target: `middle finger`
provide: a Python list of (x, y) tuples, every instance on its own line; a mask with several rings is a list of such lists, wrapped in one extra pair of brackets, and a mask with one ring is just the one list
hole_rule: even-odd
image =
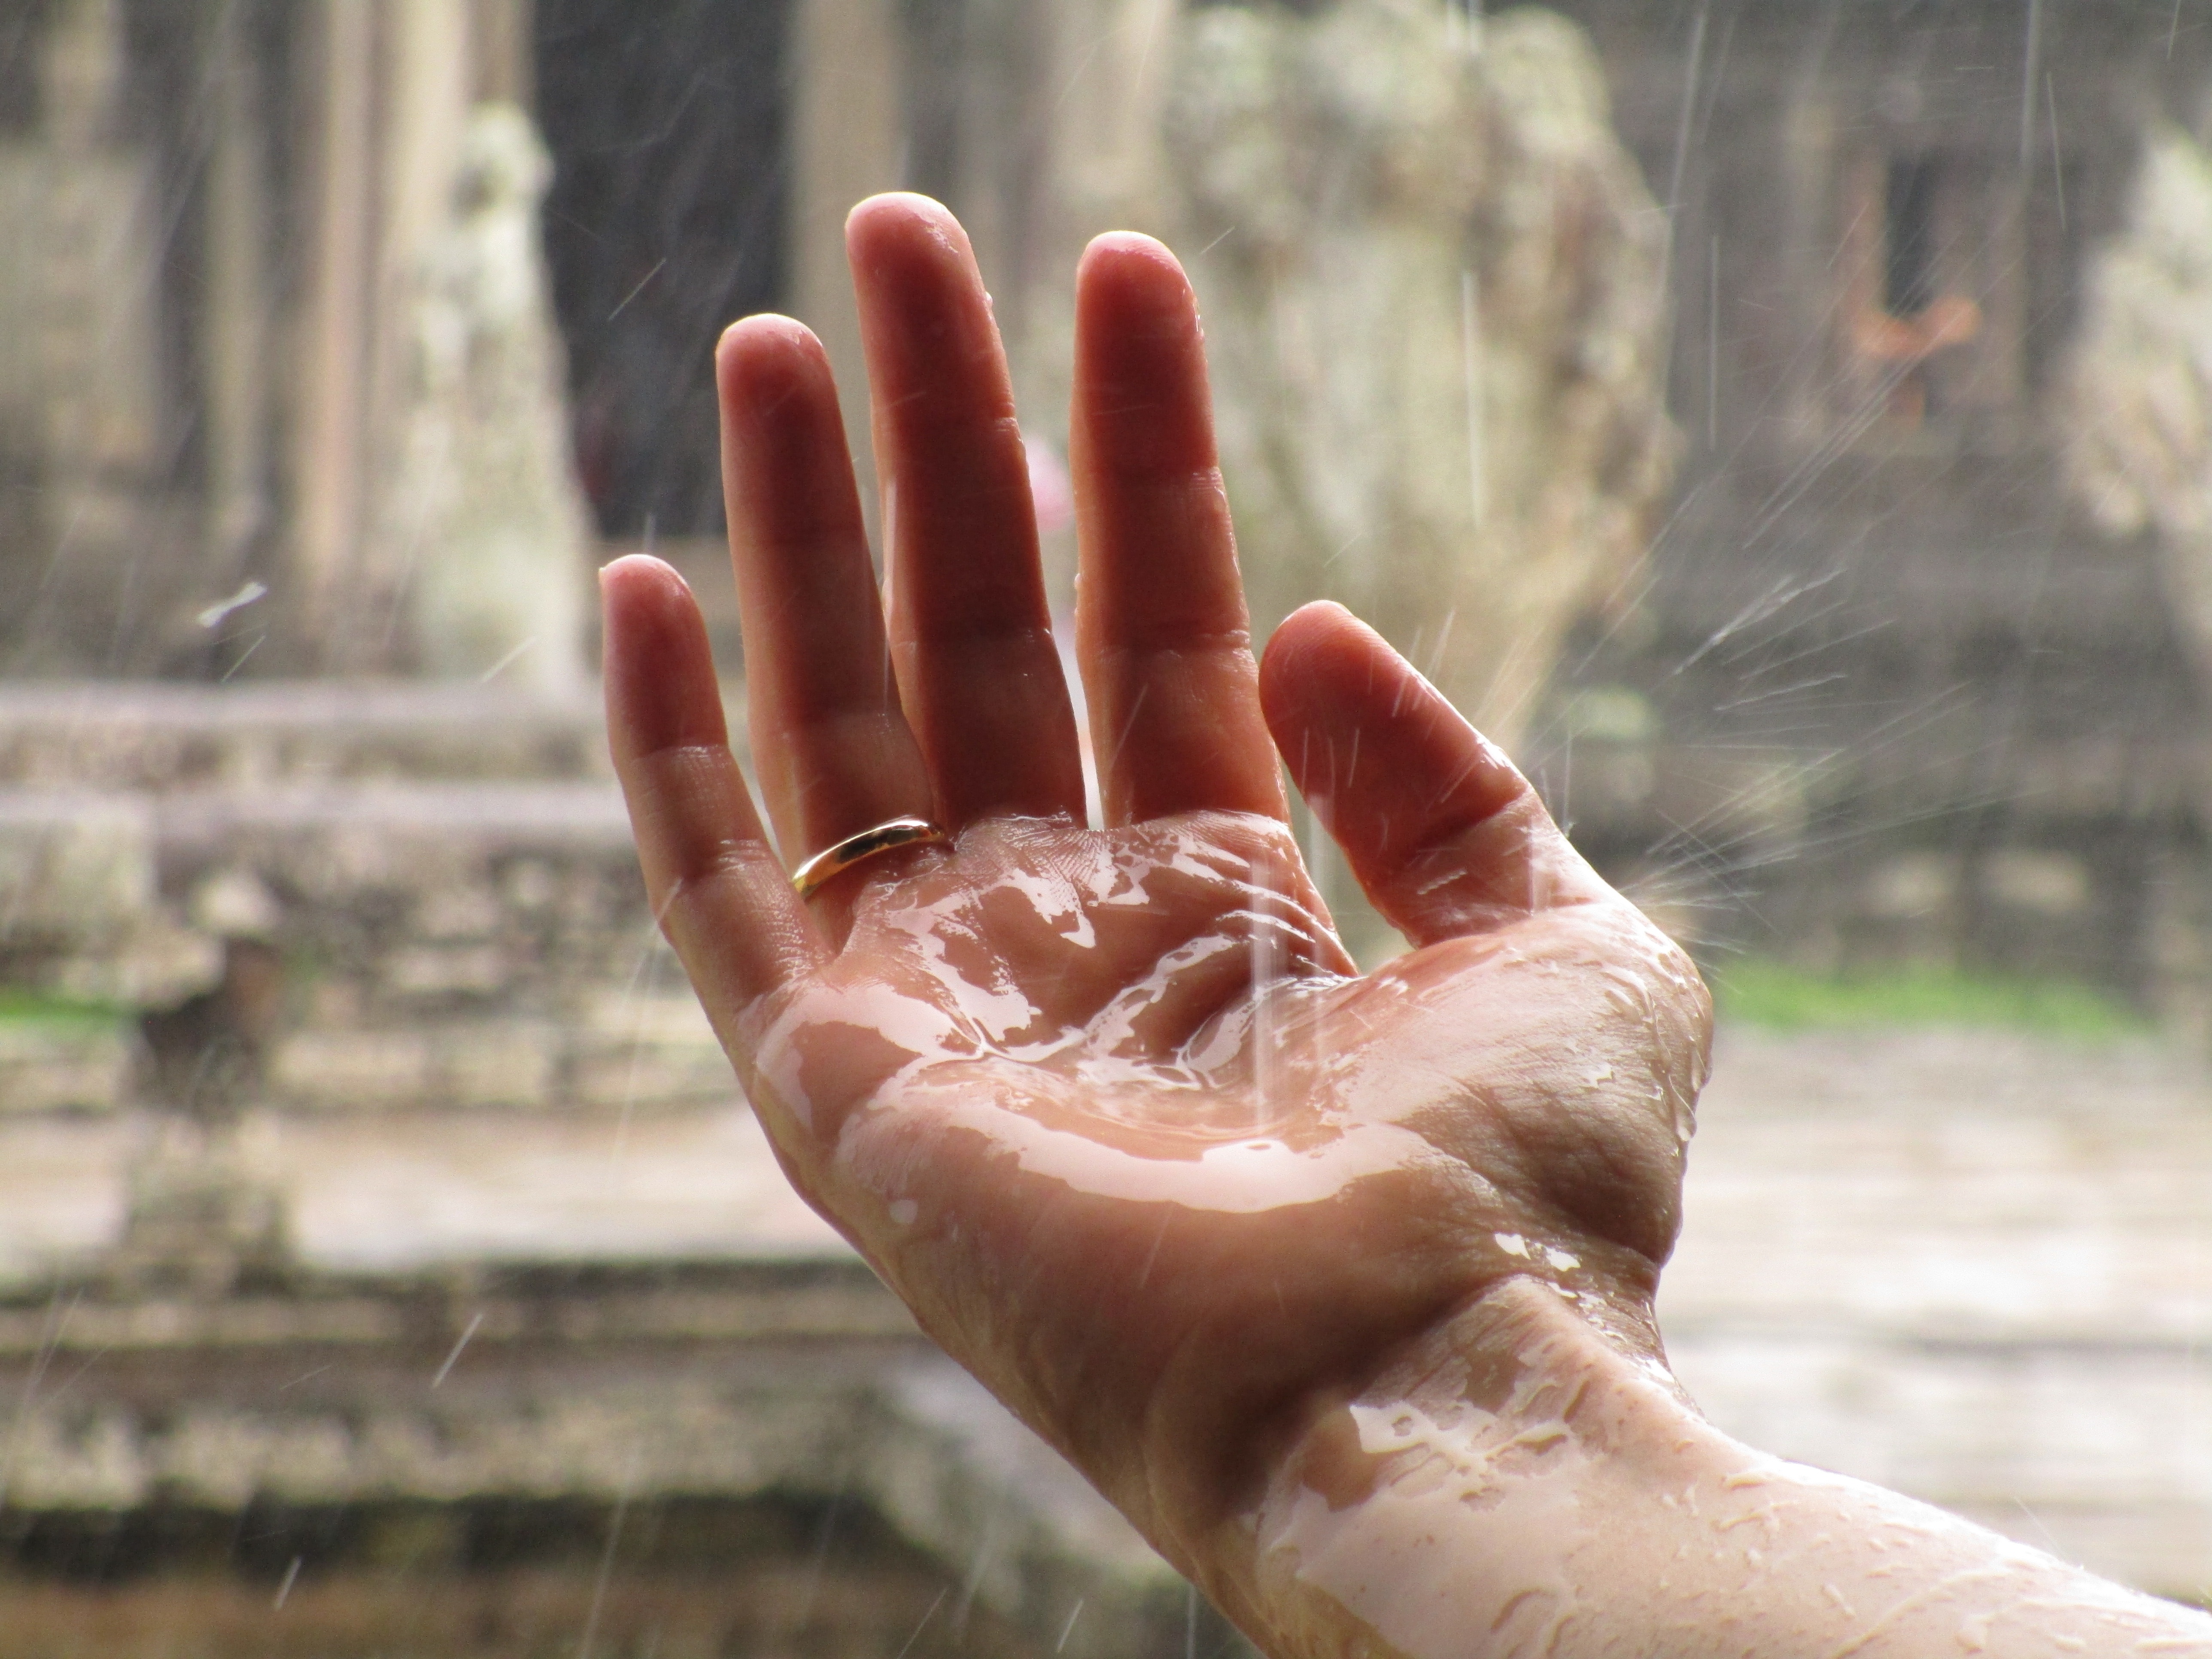
[(945, 208), (921, 196), (875, 197), (854, 210), (847, 230), (871, 381), (876, 450), (883, 472), (889, 621), (902, 702), (928, 766), (946, 829), (994, 813), (1081, 818), (1084, 793), (1070, 698), (1052, 633), (1023, 449), (1005, 356), (966, 235)]

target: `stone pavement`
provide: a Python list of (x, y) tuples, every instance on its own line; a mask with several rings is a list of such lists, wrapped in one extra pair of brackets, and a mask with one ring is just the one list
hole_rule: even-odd
[[(1686, 1384), (1719, 1424), (1762, 1448), (1900, 1486), (2148, 1588), (2201, 1597), (2212, 1577), (2212, 1073), (2147, 1042), (2087, 1048), (1995, 1032), (1783, 1035), (1726, 1031), (1692, 1152), (1685, 1233), (1662, 1299), (1670, 1348)], [(295, 1258), (314, 1273), (418, 1277), (501, 1264), (837, 1261), (847, 1247), (789, 1194), (750, 1118), (732, 1107), (574, 1115), (481, 1111), (270, 1116), (245, 1126), (241, 1155), (286, 1197)], [(120, 1227), (129, 1171), (152, 1138), (151, 1119), (125, 1115), (0, 1118), (0, 1281), (21, 1304), (55, 1274), (88, 1266)]]
[(1692, 1156), (1684, 1236), (1662, 1293), (1662, 1318), (1680, 1375), (1717, 1423), (1761, 1448), (1898, 1486), (2130, 1582), (2197, 1600), (2212, 1594), (2212, 1070), (2147, 1041), (2087, 1047), (2006, 1033), (1944, 1031), (1779, 1035), (1739, 1030), (1723, 1033)]

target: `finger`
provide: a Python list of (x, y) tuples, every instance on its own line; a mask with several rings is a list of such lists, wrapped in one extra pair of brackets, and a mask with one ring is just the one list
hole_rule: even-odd
[(1015, 421), (1008, 369), (965, 233), (941, 205), (918, 196), (874, 197), (854, 210), (847, 229), (872, 387), (876, 450), (883, 473), (890, 623), (902, 696), (948, 830), (987, 813), (1080, 817), (1084, 792), (1068, 691), (1051, 632), (1023, 447)]
[(1416, 945), (1482, 931), (1553, 906), (1601, 899), (1611, 891), (1554, 825), (1533, 788), (1499, 750), (1485, 740), (1388, 642), (1340, 607), (1326, 602), (1304, 606), (1275, 631), (1261, 668), (1261, 691), (1268, 726), (1299, 789), (1341, 847), (1363, 889), (1386, 918)]
[(821, 343), (802, 325), (784, 317), (757, 316), (733, 325), (723, 336), (715, 357), (721, 414), (723, 483), (746, 656), (749, 726), (763, 796), (783, 848), (794, 862), (893, 817), (932, 814), (931, 791), (920, 751), (901, 710), (856, 489), (830, 366)]
[(605, 681), (611, 749), (629, 810), (650, 902), (719, 1029), (818, 960), (822, 947), (763, 833), (731, 752), (704, 625), (690, 590), (672, 568), (647, 556), (617, 560), (600, 573), (605, 619)]
[(1082, 552), (1077, 634), (1107, 822), (1120, 823), (1204, 807), (1285, 817), (1286, 807), (1258, 699), (1257, 676), (1226, 497), (1217, 463), (1202, 341), (1194, 295), (1172, 253), (1149, 237), (1123, 232), (1095, 239), (1085, 254), (1078, 276), (1076, 369), (1071, 447)]

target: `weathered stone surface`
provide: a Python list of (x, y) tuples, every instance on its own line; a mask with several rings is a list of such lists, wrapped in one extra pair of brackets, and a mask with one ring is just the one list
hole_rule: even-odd
[(565, 353), (554, 325), (539, 240), (538, 209), (552, 167), (527, 114), (513, 105), (484, 105), (471, 113), (454, 157), (447, 222), (428, 240), (410, 298), (411, 349), (394, 464), (384, 477), (374, 556), (411, 626), (415, 664), (440, 678), (505, 678), (552, 696), (574, 696), (584, 681), (581, 651), (592, 525), (574, 471), (566, 394)]
[(204, 1297), (223, 1297), (246, 1278), (278, 1276), (288, 1264), (289, 1240), (283, 1194), (261, 1163), (258, 1138), (240, 1136), (234, 1124), (171, 1115), (155, 1121), (125, 1170), (128, 1193), (124, 1228), (102, 1267), (112, 1281), (131, 1287), (184, 1288)]
[[(407, 1507), (252, 1518), (252, 1565), (227, 1577), (163, 1573), (112, 1586), (36, 1577), (9, 1585), (9, 1636), (17, 1659), (70, 1659), (88, 1651), (202, 1659), (277, 1649), (337, 1659), (404, 1653), (410, 1659), (538, 1659), (588, 1652), (668, 1659), (801, 1655), (814, 1659), (1038, 1659), (1054, 1651), (1054, 1631), (1023, 1631), (981, 1602), (963, 1602), (959, 1572), (892, 1535), (867, 1514), (769, 1500), (735, 1504), (672, 1501), (592, 1514), (565, 1505), (483, 1504), (464, 1515)], [(1103, 1643), (1070, 1643), (1065, 1651), (1134, 1659), (1176, 1659), (1187, 1648), (1180, 1613), (1133, 1627), (1108, 1626)], [(518, 1522), (524, 1538), (551, 1547), (555, 1559), (469, 1569), (472, 1549), (512, 1556)], [(116, 1543), (90, 1520), (63, 1535), (93, 1549)], [(610, 1538), (619, 1547), (620, 1566), (605, 1574), (586, 1542), (605, 1551)], [(313, 1549), (315, 1561), (285, 1584), (295, 1551)], [(45, 1527), (36, 1541), (52, 1550), (58, 1528)], [(332, 1529), (343, 1540), (337, 1560), (326, 1554)], [(825, 1560), (823, 1514), (835, 1552)], [(158, 1522), (131, 1529), (159, 1537)]]
[(2203, 1595), (2203, 1540), (2212, 1529), (2212, 1441), (2186, 1427), (2204, 1413), (2203, 1352), (2212, 1340), (2212, 1253), (2206, 1250), (2205, 1196), (2212, 1188), (2212, 1085), (2187, 1054), (2139, 1042), (2082, 1047), (1996, 1032), (1859, 1032), (1789, 1036), (1724, 1031), (1692, 1152), (1683, 1239), (1664, 1280), (1660, 1310), (1670, 1353), (1687, 1388), (1721, 1426), (1763, 1449), (1896, 1486), (2127, 1581), (2177, 1596)]
[(85, 1029), (29, 1021), (0, 1024), (0, 1113), (112, 1112), (129, 1099), (132, 1052), (119, 1024), (106, 1029)]
[(87, 1000), (159, 1006), (209, 989), (221, 975), (220, 941), (187, 929), (157, 902), (156, 829), (146, 802), (132, 796), (0, 789), (0, 977), (16, 986)]
[(283, 1039), (272, 1053), (269, 1082), (280, 1098), (305, 1108), (346, 1107), (373, 1109), (405, 1106), (428, 1096), (432, 1074), (430, 1044), (423, 1035), (403, 1030), (344, 1030), (302, 1031)]
[(1675, 439), (1661, 405), (1663, 228), (1632, 159), (1613, 137), (1601, 66), (1576, 27), (1538, 9), (1512, 10), (1472, 27), (1453, 8), (1406, 0), (1345, 0), (1316, 9), (1218, 5), (1188, 14), (1167, 99), (1168, 191), (1206, 313), (1225, 472), (1245, 546), (1247, 581), (1263, 628), (1306, 599), (1337, 597), (1374, 621), (1486, 731), (1516, 742), (1577, 617), (1618, 602), (1669, 474)]
[(234, 684), (223, 686), (80, 681), (0, 683), (0, 783), (56, 790), (164, 793), (185, 789), (409, 779), (475, 781), (610, 776), (600, 708), (588, 696), (566, 701), (530, 696), (504, 684), (431, 685), (404, 682), (325, 680)]
[(319, 1112), (426, 1107), (647, 1111), (732, 1098), (728, 1066), (643, 906), (626, 817), (605, 771), (597, 714), (486, 687), (314, 686), (206, 690), (112, 686), (0, 688), (0, 987), (117, 1006), (118, 1029), (100, 1038), (64, 1041), (46, 1026), (10, 1029), (0, 1048), (0, 1109), (110, 1109), (135, 1098), (182, 1107), (215, 1090), (233, 1108), (266, 1101)]
[[(871, 1512), (967, 1576), (963, 1595), (1076, 1655), (1119, 1651), (1153, 1602), (1178, 1598), (1181, 1583), (1107, 1505), (963, 1374), (929, 1351), (894, 1298), (850, 1259), (828, 1262), (514, 1273), (474, 1282), (321, 1280), (279, 1296), (204, 1302), (76, 1302), (60, 1317), (51, 1305), (0, 1307), (0, 1377), (61, 1362), (77, 1372), (71, 1390), (34, 1398), (13, 1438), (5, 1496), (16, 1511), (138, 1510), (153, 1500), (222, 1513), (394, 1508), (506, 1499), (648, 1508), (664, 1500), (783, 1498)], [(1091, 1621), (1078, 1640), (1069, 1613), (1080, 1601)]]
[[(2202, 1406), (2202, 1352), (2212, 1340), (2212, 1255), (2204, 1248), (2203, 1194), (2212, 1188), (2212, 1090), (2185, 1057), (2137, 1042), (2087, 1049), (1986, 1032), (1773, 1036), (1726, 1033), (1692, 1157), (1685, 1234), (1662, 1297), (1669, 1347), (1691, 1390), (1720, 1425), (1759, 1446), (1893, 1484), (2154, 1589), (2191, 1593), (2187, 1548), (2212, 1525), (2212, 1465), (2200, 1440), (2173, 1434)], [(77, 1390), (55, 1407), (53, 1480), (108, 1481), (119, 1466), (198, 1468), (217, 1443), (263, 1462), (296, 1453), (315, 1491), (382, 1468), (427, 1483), (447, 1478), (414, 1426), (331, 1450), (328, 1389), (361, 1387), (428, 1411), (515, 1355), (597, 1352), (634, 1376), (690, 1376), (684, 1343), (908, 1340), (906, 1317), (787, 1186), (750, 1115), (730, 1110), (590, 1118), (434, 1114), (252, 1119), (242, 1130), (290, 1219), (294, 1294), (74, 1304), (62, 1346), (100, 1359), (88, 1382), (134, 1355), (179, 1374), (205, 1416), (175, 1445), (68, 1415)], [(127, 1121), (0, 1121), (0, 1370), (33, 1360), (64, 1315), (44, 1291), (57, 1273), (94, 1270), (118, 1224), (137, 1139)], [(908, 1471), (885, 1439), (876, 1498), (921, 1537), (982, 1527), (961, 1485), (994, 1443)], [(619, 1292), (525, 1294), (532, 1263), (571, 1262), (581, 1285), (610, 1263), (699, 1263), (703, 1277), (625, 1279)], [(591, 1382), (572, 1423), (605, 1425), (629, 1396)], [(958, 1440), (964, 1406), (939, 1424), (926, 1388), (898, 1411)], [(476, 1315), (483, 1317), (443, 1387), (422, 1390)], [(553, 1482), (549, 1453), (516, 1442), (531, 1481)], [(465, 1458), (510, 1446), (494, 1435)]]
[(2086, 514), (2108, 534), (2123, 538), (2155, 532), (2165, 580), (2201, 674), (2212, 670), (2212, 157), (2193, 137), (2172, 123), (2154, 123), (2147, 132), (2125, 225), (2097, 252), (2085, 273), (2082, 312), (2054, 420), (2075, 495)]

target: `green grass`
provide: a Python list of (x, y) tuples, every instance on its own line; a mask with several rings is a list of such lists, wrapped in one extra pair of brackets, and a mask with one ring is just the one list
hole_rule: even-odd
[(1832, 975), (1817, 974), (1776, 962), (1748, 959), (1733, 962), (1707, 975), (1723, 1019), (1786, 1030), (1887, 1026), (2009, 1028), (2076, 1040), (2109, 1040), (2151, 1030), (2146, 1018), (2111, 993), (2075, 981), (2002, 975), (1939, 968), (1900, 966)]
[(118, 1004), (25, 989), (0, 988), (0, 1027), (30, 1028), (75, 1034), (88, 1034), (119, 1028), (129, 1017), (129, 1010)]

